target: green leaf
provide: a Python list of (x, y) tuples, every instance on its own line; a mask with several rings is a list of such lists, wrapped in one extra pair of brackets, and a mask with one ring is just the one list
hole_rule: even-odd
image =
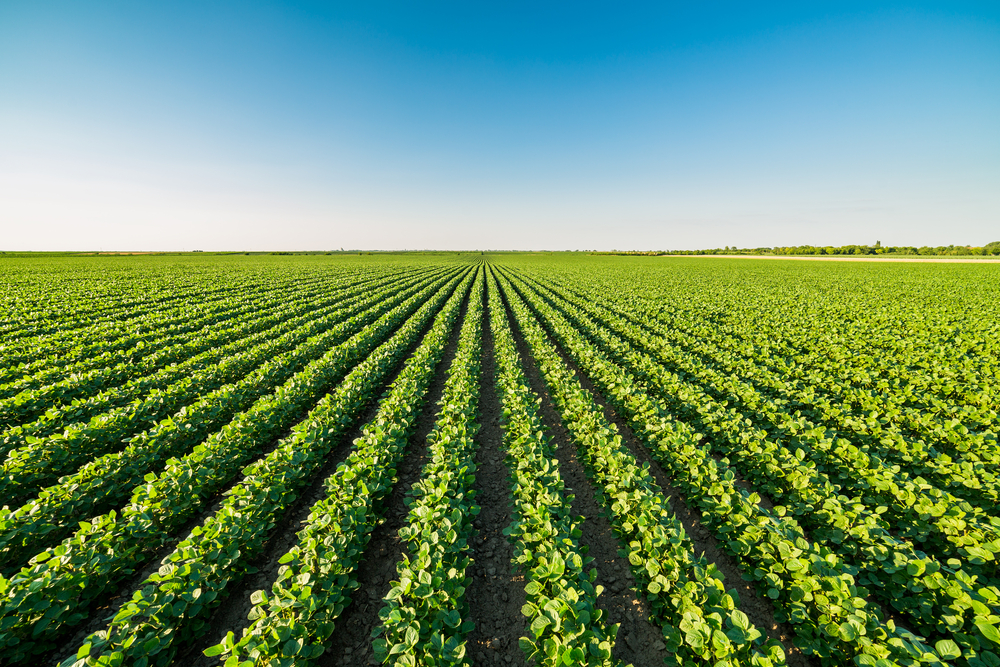
[(983, 651), (979, 656), (979, 658), (986, 667), (1000, 667), (1000, 657), (990, 651)]
[(997, 628), (986, 621), (978, 618), (975, 622), (977, 628), (983, 636), (995, 644), (1000, 645), (1000, 632)]
[(943, 660), (952, 660), (960, 658), (962, 654), (961, 650), (954, 641), (945, 639), (936, 642), (935, 649), (939, 657)]
[(538, 615), (530, 625), (530, 629), (536, 638), (540, 637), (544, 630), (550, 623), (549, 619), (543, 615)]
[(283, 645), (281, 653), (285, 657), (292, 657), (296, 656), (303, 646), (303, 641), (302, 637), (297, 639), (290, 639)]

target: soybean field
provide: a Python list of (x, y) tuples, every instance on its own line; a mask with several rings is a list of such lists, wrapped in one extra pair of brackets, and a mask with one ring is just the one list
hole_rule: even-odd
[(123, 666), (460, 665), (953, 666), (1000, 667), (1000, 270), (995, 265), (842, 263), (479, 252), (381, 255), (0, 257), (0, 665)]

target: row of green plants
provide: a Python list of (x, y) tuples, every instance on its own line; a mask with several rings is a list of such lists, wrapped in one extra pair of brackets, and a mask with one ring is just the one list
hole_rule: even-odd
[[(6, 385), (19, 379), (28, 379), (36, 373), (51, 367), (55, 369), (70, 368), (82, 362), (87, 369), (86, 359), (125, 341), (124, 350), (134, 342), (160, 339), (165, 331), (184, 332), (186, 320), (198, 319), (242, 300), (268, 297), (265, 285), (238, 283), (218, 290), (205, 290), (204, 299), (197, 298), (194, 293), (186, 294), (183, 300), (171, 299), (167, 304), (157, 299), (147, 306), (130, 309), (115, 309), (102, 316), (98, 313), (78, 319), (58, 313), (48, 313), (43, 325), (26, 335), (14, 334), (3, 342), (4, 364), (0, 371), (0, 384)], [(65, 293), (63, 306), (70, 309), (96, 305), (89, 299)], [(306, 282), (292, 281), (281, 286), (303, 294), (317, 287), (319, 281), (313, 279)], [(38, 349), (45, 349), (47, 353), (39, 359)], [(44, 285), (39, 287), (39, 294), (47, 292)], [(144, 286), (132, 286), (139, 294)], [(61, 283), (63, 290), (69, 286)]]
[(573, 439), (595, 491), (596, 498), (606, 512), (621, 546), (620, 554), (627, 558), (639, 588), (636, 592), (650, 603), (651, 618), (663, 631), (672, 665), (711, 664), (720, 667), (747, 665), (770, 667), (785, 664), (784, 650), (778, 641), (766, 639), (739, 607), (739, 596), (735, 589), (727, 590), (715, 565), (694, 554), (694, 548), (658, 484), (646, 468), (639, 466), (593, 397), (574, 376), (535, 319), (508, 285), (504, 291), (521, 331), (546, 382), (564, 424)]
[[(988, 380), (1000, 373), (1000, 358), (991, 342), (996, 336), (991, 320), (981, 315), (990, 308), (988, 290), (970, 275), (947, 277), (907, 268), (903, 284), (898, 276), (852, 271), (850, 284), (832, 287), (826, 279), (815, 285), (802, 268), (789, 277), (776, 270), (743, 276), (737, 286), (720, 280), (705, 284), (651, 283), (643, 273), (631, 273), (627, 281), (600, 272), (574, 273), (572, 286), (563, 281), (560, 288), (571, 287), (609, 306), (649, 315), (663, 323), (668, 331), (683, 329), (696, 338), (714, 341), (775, 369), (783, 377), (809, 380), (828, 373), (834, 379), (832, 399), (843, 407), (881, 404), (880, 413), (894, 419), (901, 414), (912, 427), (945, 436), (953, 429), (937, 430), (944, 423), (957, 419), (974, 433), (996, 431), (998, 387)], [(887, 267), (872, 270), (889, 274)]]
[[(830, 480), (844, 490), (854, 493), (870, 509), (885, 507), (884, 516), (897, 535), (944, 559), (956, 559), (970, 572), (992, 582), (999, 582), (996, 555), (1000, 550), (1000, 519), (985, 508), (996, 507), (991, 501), (972, 504), (918, 477), (913, 478), (892, 462), (884, 460), (873, 447), (860, 447), (824, 425), (817, 425), (800, 414), (789, 414), (776, 400), (761, 394), (739, 379), (704, 370), (696, 365), (681, 361), (678, 366), (685, 372), (711, 386), (720, 399), (735, 403), (743, 413), (752, 415), (754, 425), (765, 429), (771, 437), (789, 451), (801, 450), (824, 470)], [(666, 348), (661, 348), (661, 358), (677, 357)], [(646, 338), (633, 336), (631, 342)]]
[(527, 617), (528, 635), (521, 638), (520, 645), (528, 660), (541, 667), (557, 667), (561, 665), (617, 665), (611, 654), (620, 625), (608, 623), (596, 602), (604, 587), (595, 584), (597, 570), (589, 566), (593, 560), (580, 543), (582, 517), (572, 515), (572, 495), (566, 492), (552, 440), (547, 434), (540, 412), (540, 398), (529, 387), (495, 278), (489, 284), (489, 308), (496, 366), (496, 383), (502, 410), (503, 441), (510, 478), (514, 521), (505, 531), (514, 546), (515, 562), (524, 575), (526, 602), (521, 612)]
[[(378, 415), (367, 432), (356, 443), (341, 473), (356, 468), (359, 457), (375, 476), (363, 497), (376, 500), (394, 480), (392, 449), (404, 450), (407, 437), (382, 439), (385, 430), (408, 431), (405, 417), (415, 421), (421, 396), (425, 393), (472, 277), (468, 272), (458, 289), (443, 291), (431, 298), (394, 338), (406, 343), (394, 346), (392, 340), (371, 354), (350, 373), (340, 388), (323, 398), (307, 417), (265, 457), (248, 466), (240, 483), (228, 492), (223, 505), (174, 549), (157, 573), (150, 576), (102, 630), (89, 635), (73, 656), (62, 662), (63, 667), (92, 665), (169, 666), (179, 645), (190, 642), (208, 630), (210, 613), (217, 607), (228, 583), (239, 580), (249, 569), (248, 556), (261, 551), (271, 531), (304, 486), (322, 466), (327, 455), (342, 439), (389, 372), (400, 364), (434, 317), (435, 324), (393, 383), (382, 406), (392, 413)], [(292, 657), (309, 657), (316, 648), (290, 638), (276, 644), (279, 652), (291, 642), (296, 648)], [(296, 597), (312, 597), (313, 586), (322, 587), (320, 578), (310, 585), (311, 575), (304, 572), (293, 580), (307, 586), (306, 591), (296, 591)], [(386, 476), (382, 486), (375, 484), (380, 473)], [(322, 600), (313, 600), (317, 611)]]
[[(71, 375), (60, 381), (37, 388), (23, 391), (0, 402), (0, 427), (5, 431), (23, 425), (31, 424), (27, 429), (34, 434), (40, 430), (39, 425), (30, 423), (37, 420), (49, 428), (58, 428), (65, 424), (65, 414), (88, 416), (100, 409), (109, 409), (177, 379), (190, 367), (205, 363), (205, 358), (214, 361), (215, 348), (242, 338), (237, 332), (235, 339), (230, 333), (253, 321), (248, 317), (244, 320), (231, 321), (232, 313), (210, 315), (208, 326), (197, 328), (178, 338), (167, 347), (138, 360), (120, 359), (114, 365)], [(272, 326), (281, 320), (280, 315), (273, 314), (266, 320)], [(4, 437), (4, 447), (9, 449), (11, 439)], [(94, 402), (92, 397), (99, 394), (102, 400)], [(304, 302), (299, 305), (304, 313), (307, 306)], [(248, 316), (252, 312), (248, 307), (243, 316)], [(139, 370), (138, 376), (132, 373), (137, 366)], [(255, 328), (250, 333), (261, 331)], [(65, 410), (67, 406), (76, 410)]]
[(128, 506), (81, 523), (78, 531), (60, 544), (34, 557), (18, 574), (0, 580), (3, 605), (0, 609), (0, 644), (12, 650), (12, 661), (19, 661), (57, 646), (59, 628), (68, 630), (85, 620), (93, 603), (146, 562), (150, 551), (173, 540), (174, 531), (206, 508), (208, 502), (260, 454), (262, 449), (295, 425), (320, 398), (327, 406), (336, 394), (350, 405), (363, 404), (391, 370), (389, 361), (403, 355), (430, 317), (457, 284), (459, 276), (438, 281), (413, 296), (340, 345), (333, 348), (269, 395), (264, 397), (182, 458), (169, 460), (161, 471), (148, 473), (143, 483), (134, 489)]
[(473, 288), (454, 358), (446, 381), (434, 427), (428, 437), (429, 460), (409, 492), (407, 502), (409, 509), (407, 524), (397, 532), (406, 548), (379, 616), (381, 623), (374, 645), (375, 657), (384, 663), (408, 667), (468, 664), (465, 638), (474, 625), (469, 615), (465, 592), (471, 580), (466, 574), (471, 562), (468, 552), (474, 529), (472, 523), (480, 508), (475, 502), (475, 483), (480, 383), (485, 280), (482, 273)]
[[(321, 331), (333, 322), (325, 316), (338, 311), (337, 306), (329, 305), (287, 321), (279, 315), (231, 327), (235, 341), (210, 350), (184, 363), (171, 367), (171, 378), (180, 378), (163, 388), (155, 388), (124, 406), (94, 417), (90, 422), (69, 425), (60, 433), (32, 440), (10, 452), (0, 468), (0, 492), (8, 503), (22, 502), (63, 475), (72, 472), (93, 458), (121, 448), (126, 438), (140, 432), (195, 401), (200, 396), (241, 378), (276, 352), (281, 352), (305, 340), (312, 332)], [(270, 342), (296, 327), (299, 331), (280, 349), (271, 349)], [(142, 380), (135, 384), (162, 384), (155, 377)], [(126, 385), (121, 392), (140, 391), (139, 387)]]
[(707, 336), (702, 332), (695, 336), (684, 331), (682, 327), (658, 325), (634, 311), (619, 307), (619, 314), (671, 343), (673, 352), (679, 347), (690, 351), (704, 362), (695, 366), (728, 375), (737, 375), (755, 389), (772, 397), (793, 414), (842, 433), (857, 446), (895, 465), (914, 477), (923, 477), (941, 489), (973, 503), (989, 507), (1000, 504), (1000, 450), (995, 427), (996, 411), (984, 397), (979, 401), (990, 416), (971, 420), (978, 423), (979, 430), (971, 430), (940, 405), (932, 411), (906, 406), (905, 401), (912, 390), (895, 379), (891, 385), (887, 379), (879, 392), (844, 385), (842, 375), (825, 368), (822, 363), (811, 362), (807, 383), (790, 373), (788, 367), (773, 370), (761, 364), (753, 349), (748, 356), (740, 352), (732, 339), (723, 335)]
[[(301, 330), (279, 350), (268, 350), (269, 342), (287, 332), (288, 324), (282, 324), (214, 350), (191, 365), (181, 364), (175, 369), (184, 376), (162, 389), (155, 389), (128, 404), (97, 416), (87, 423), (70, 425), (60, 433), (32, 441), (10, 452), (0, 468), (0, 493), (10, 503), (20, 503), (66, 474), (71, 473), (89, 461), (106, 453), (116, 451), (125, 445), (125, 439), (145, 429), (197, 400), (199, 396), (240, 379), (269, 358), (271, 352), (281, 352), (307, 339), (309, 330)], [(256, 323), (249, 323), (240, 329), (257, 329)], [(321, 313), (319, 321), (326, 320)]]
[[(310, 306), (315, 304), (318, 294), (307, 292), (287, 299), (284, 295), (274, 295), (257, 304), (235, 300), (225, 303), (197, 321), (197, 326), (180, 325), (187, 333), (179, 334), (161, 330), (160, 335), (167, 338), (168, 344), (158, 349), (127, 350), (120, 352), (112, 362), (76, 372), (54, 382), (34, 388), (28, 388), (0, 401), (0, 425), (6, 428), (27, 423), (43, 415), (54, 407), (67, 405), (78, 399), (85, 399), (105, 390), (117, 390), (134, 385), (141, 389), (144, 385), (133, 380), (151, 376), (159, 371), (188, 362), (202, 352), (235, 341), (238, 337), (233, 330), (260, 315), (273, 326), (286, 317), (307, 313)], [(51, 349), (42, 343), (39, 348), (51, 354)], [(140, 394), (133, 392), (124, 401)]]
[[(44, 341), (37, 341), (35, 357), (30, 363), (17, 367), (8, 366), (3, 370), (10, 371), (12, 381), (0, 383), (0, 401), (10, 404), (13, 397), (20, 395), (27, 400), (31, 399), (30, 391), (65, 381), (71, 374), (79, 377), (89, 372), (93, 376), (114, 378), (107, 370), (119, 365), (118, 373), (128, 368), (120, 368), (123, 363), (131, 363), (137, 355), (150, 356), (174, 344), (185, 334), (198, 331), (217, 322), (224, 323), (228, 318), (239, 317), (242, 303), (236, 308), (226, 308), (227, 301), (212, 308), (203, 303), (183, 309), (178, 312), (162, 313), (154, 312), (148, 316), (149, 323), (137, 332), (134, 328), (112, 342), (89, 339), (86, 356), (69, 362), (61, 352), (50, 352)], [(73, 398), (71, 389), (66, 393), (69, 400)]]
[[(232, 274), (222, 281), (192, 273), (173, 271), (166, 267), (152, 272), (123, 272), (102, 270), (83, 273), (47, 266), (35, 262), (23, 265), (20, 272), (8, 264), (3, 294), (9, 306), (10, 318), (0, 331), (11, 342), (75, 329), (80, 330), (95, 324), (101, 325), (111, 321), (138, 322), (149, 312), (183, 306), (203, 295), (208, 300), (224, 299), (239, 293), (255, 293), (272, 285), (282, 288), (294, 288), (322, 279), (326, 276), (286, 273), (269, 281), (251, 273)], [(45, 289), (57, 284), (57, 290)]]
[(618, 330), (627, 327), (609, 315), (600, 325), (576, 315), (577, 327), (616, 359), (622, 360), (630, 371), (649, 387), (656, 387), (659, 396), (683, 411), (679, 416), (706, 429), (714, 450), (732, 457), (743, 475), (758, 488), (765, 490), (774, 500), (786, 503), (776, 511), (793, 515), (807, 527), (812, 542), (822, 544), (859, 569), (861, 583), (872, 586), (872, 593), (883, 603), (905, 612), (921, 631), (976, 652), (986, 637), (996, 636), (988, 618), (997, 618), (1000, 590), (975, 584), (972, 578), (914, 550), (911, 545), (892, 536), (879, 515), (867, 511), (861, 502), (843, 497), (815, 467), (803, 464), (804, 457), (780, 448), (768, 440), (764, 432), (747, 428), (745, 418), (711, 402), (704, 394), (682, 382), (625, 343), (600, 332), (601, 327)]
[[(890, 462), (884, 462), (869, 449), (862, 449), (821, 425), (817, 426), (799, 413), (788, 414), (781, 399), (769, 399), (731, 375), (714, 374), (702, 364), (685, 359), (673, 345), (652, 343), (649, 331), (637, 331), (630, 336), (629, 343), (635, 347), (649, 349), (669, 366), (674, 366), (687, 377), (698, 378), (719, 401), (735, 401), (757, 426), (765, 429), (791, 451), (800, 449), (817, 462), (834, 483), (859, 495), (871, 511), (882, 506), (894, 533), (945, 560), (956, 559), (958, 565), (992, 585), (1000, 582), (997, 555), (1000, 551), (1000, 518), (986, 509), (995, 507), (993, 503), (972, 504), (917, 477), (913, 479)], [(584, 299), (574, 299), (575, 304), (585, 303)]]
[[(128, 394), (140, 394), (129, 403), (92, 417), (89, 422), (65, 423), (54, 433), (41, 437), (38, 432), (28, 436), (30, 427), (16, 429), (4, 437), (4, 445), (22, 444), (10, 452), (0, 468), (0, 492), (8, 503), (21, 502), (60, 477), (77, 469), (89, 460), (122, 447), (125, 439), (138, 433), (195, 401), (198, 397), (239, 379), (268, 358), (268, 344), (290, 331), (299, 331), (288, 343), (296, 344), (308, 337), (316, 321), (329, 322), (329, 316), (341, 310), (343, 302), (320, 305), (310, 312), (297, 314), (297, 309), (231, 326), (233, 342), (209, 340), (198, 346), (214, 342), (220, 345), (155, 375), (137, 379), (114, 392), (111, 401), (116, 402)], [(92, 401), (96, 405), (111, 392), (103, 392)]]
[[(63, 353), (36, 355), (35, 360), (19, 368), (23, 375), (17, 380), (0, 385), (0, 399), (5, 399), (26, 390), (34, 389), (63, 380), (70, 375), (113, 366), (126, 360), (130, 363), (144, 358), (176, 342), (178, 335), (202, 329), (207, 318), (211, 318), (219, 308), (209, 294), (204, 300), (198, 300), (178, 312), (166, 313), (154, 311), (140, 323), (129, 322), (125, 335), (119, 336), (110, 341), (91, 342), (92, 328), (78, 332), (90, 343), (84, 346), (80, 357), (72, 361)], [(362, 280), (360, 276), (344, 276), (341, 280), (325, 282), (312, 288), (309, 292), (299, 289), (292, 291), (290, 298), (278, 302), (286, 306), (293, 300), (312, 299), (320, 303), (329, 296), (331, 290), (350, 292), (367, 283), (374, 285), (390, 277), (375, 275)], [(227, 295), (221, 306), (230, 301), (245, 302), (250, 295)], [(119, 329), (123, 324), (116, 320), (111, 326)], [(43, 342), (38, 341), (39, 348), (50, 349)], [(263, 303), (257, 306), (257, 313), (265, 309)]]
[[(737, 377), (718, 373), (678, 351), (674, 346), (621, 318), (620, 330), (626, 344), (635, 350), (645, 349), (665, 365), (702, 384), (717, 401), (734, 403), (742, 409), (727, 408), (730, 418), (741, 426), (744, 416), (756, 427), (764, 429), (764, 437), (771, 437), (787, 452), (802, 451), (821, 467), (826, 477), (841, 489), (852, 490), (870, 511), (884, 506), (882, 524), (899, 537), (917, 544), (944, 560), (956, 560), (955, 567), (962, 567), (994, 586), (998, 582), (997, 555), (1000, 550), (1000, 518), (990, 514), (981, 506), (968, 503), (918, 478), (912, 479), (890, 463), (885, 463), (869, 449), (862, 449), (822, 426), (817, 426), (798, 413), (790, 416), (781, 400), (761, 395)], [(584, 300), (575, 298), (570, 301), (573, 309), (581, 308), (592, 313), (593, 307)]]
[[(186, 334), (182, 341), (174, 343), (165, 353), (173, 356), (168, 363), (160, 364), (157, 360), (161, 354), (152, 354), (154, 368), (118, 386), (105, 388), (100, 378), (96, 379), (92, 388), (88, 388), (91, 378), (86, 374), (68, 378), (64, 384), (73, 384), (82, 395), (63, 403), (56, 399), (39, 415), (33, 418), (34, 408), (25, 413), (27, 422), (0, 431), (0, 453), (6, 454), (45, 437), (59, 437), (59, 433), (72, 428), (82, 430), (92, 419), (100, 421), (103, 413), (137, 400), (153, 391), (162, 390), (200, 368), (217, 362), (221, 350), (229, 349), (238, 351), (268, 338), (268, 330), (285, 331), (291, 319), (291, 324), (307, 322), (315, 308), (324, 313), (337, 306), (328, 298), (318, 303), (306, 301), (291, 302), (290, 306), (278, 305), (271, 313), (263, 312), (259, 318), (247, 317), (237, 322), (227, 321), (224, 327), (203, 336), (197, 331)], [(32, 404), (47, 405), (41, 397), (28, 402)], [(53, 384), (38, 391), (42, 394), (47, 393)]]
[[(766, 393), (771, 393), (788, 410), (801, 413), (814, 422), (843, 430), (856, 445), (869, 448), (914, 476), (921, 476), (959, 497), (988, 506), (996, 505), (999, 453), (996, 431), (996, 402), (978, 394), (973, 402), (981, 408), (976, 415), (933, 398), (935, 406), (913, 407), (907, 404), (913, 398), (912, 375), (878, 379), (873, 388), (851, 386), (840, 366), (831, 366), (829, 358), (821, 355), (804, 356), (791, 346), (763, 338), (775, 334), (770, 329), (749, 331), (724, 324), (709, 326), (689, 312), (686, 318), (673, 311), (665, 312), (660, 304), (652, 305), (634, 294), (613, 302), (590, 293), (586, 301), (596, 301), (670, 343), (672, 348), (687, 350), (723, 374), (736, 374)], [(784, 361), (786, 355), (795, 355), (792, 362)]]
[[(1000, 372), (1000, 362), (988, 341), (994, 334), (988, 331), (969, 333), (967, 340), (947, 326), (956, 314), (948, 312), (940, 314), (946, 325), (937, 324), (924, 330), (892, 320), (882, 336), (870, 330), (882, 322), (857, 317), (861, 336), (832, 336), (828, 328), (839, 324), (834, 316), (820, 318), (809, 327), (797, 328), (779, 320), (761, 328), (755, 313), (732, 326), (707, 325), (694, 311), (665, 318), (661, 310), (658, 316), (669, 330), (677, 330), (681, 320), (697, 330), (697, 337), (730, 346), (741, 340), (752, 340), (761, 350), (744, 356), (765, 360), (781, 378), (807, 380), (807, 387), (830, 398), (841, 411), (848, 409), (864, 426), (870, 418), (890, 420), (904, 432), (946, 449), (955, 443), (967, 443), (967, 451), (978, 451), (981, 437), (991, 435), (995, 446), (998, 422), (997, 401), (1000, 390), (987, 380)], [(631, 298), (632, 312), (654, 312), (659, 307), (635, 296)], [(760, 341), (763, 335), (774, 337), (770, 342)]]
[(559, 315), (531, 295), (523, 293), (551, 333), (605, 395), (618, 412), (629, 420), (637, 436), (648, 445), (651, 454), (670, 474), (689, 505), (701, 511), (704, 524), (712, 530), (722, 547), (736, 557), (763, 595), (775, 601), (777, 619), (791, 623), (796, 633), (795, 643), (803, 652), (816, 656), (823, 665), (841, 665), (852, 660), (858, 664), (910, 665), (935, 664), (962, 654), (954, 642), (943, 643), (935, 650), (923, 644), (921, 639), (884, 618), (880, 608), (867, 600), (869, 592), (855, 581), (853, 570), (827, 548), (810, 542), (794, 519), (761, 507), (759, 497), (738, 487), (727, 460), (713, 458), (710, 451), (699, 443), (702, 436), (674, 419), (668, 410), (651, 397), (648, 389), (595, 349)]
[[(449, 303), (382, 401), (375, 417), (366, 425), (347, 458), (324, 483), (324, 498), (312, 505), (308, 519), (294, 546), (278, 560), (282, 565), (270, 591), (256, 591), (252, 597), (251, 622), (238, 640), (232, 632), (219, 644), (206, 649), (206, 655), (224, 657), (227, 665), (280, 667), (309, 664), (324, 651), (323, 643), (332, 635), (336, 621), (350, 601), (352, 591), (357, 587), (356, 570), (372, 531), (382, 519), (385, 501), (397, 482), (396, 469), (406, 452), (431, 382), (460, 313), (460, 304), (469, 292), (469, 282), (465, 282)], [(482, 285), (479, 270), (471, 291), (473, 302)]]
[[(782, 401), (762, 394), (740, 379), (720, 374), (678, 358), (665, 346), (659, 356), (711, 388), (717, 399), (735, 404), (742, 414), (751, 415), (754, 426), (763, 430), (787, 451), (801, 450), (824, 470), (831, 482), (854, 494), (870, 509), (885, 507), (883, 518), (889, 522), (895, 534), (944, 559), (957, 559), (965, 569), (992, 583), (1000, 582), (997, 555), (1000, 551), (1000, 515), (990, 509), (997, 507), (989, 492), (991, 474), (976, 475), (971, 468), (963, 473), (960, 466), (937, 457), (934, 466), (937, 473), (930, 481), (946, 480), (946, 484), (932, 484), (926, 479), (902, 470), (886, 450), (896, 443), (883, 435), (884, 446), (862, 445), (841, 436), (840, 432), (823, 424), (816, 424), (800, 413), (789, 414)], [(967, 487), (959, 481), (971, 472), (979, 491), (970, 501), (952, 494), (949, 489), (955, 486)], [(633, 335), (630, 340), (634, 343), (649, 337)]]
[[(121, 337), (144, 331), (153, 325), (159, 311), (194, 316), (217, 309), (219, 305), (232, 301), (269, 299), (274, 292), (322, 294), (324, 285), (337, 285), (361, 273), (358, 269), (324, 274), (316, 273), (300, 274), (284, 271), (269, 275), (250, 272), (200, 275), (193, 273), (187, 278), (173, 267), (161, 267), (151, 276), (129, 270), (119, 273), (102, 269), (85, 277), (68, 273), (39, 273), (37, 281), (12, 285), (23, 300), (32, 302), (58, 293), (58, 309), (34, 310), (32, 316), (41, 319), (42, 324), (35, 333), (6, 340), (4, 346), (9, 365), (4, 369), (16, 372), (19, 367), (33, 365), (38, 358), (31, 353), (41, 347), (60, 356), (51, 363), (60, 365), (79, 361), (100, 348), (95, 346), (112, 344)], [(122, 292), (149, 296), (131, 308), (104, 309), (105, 298), (114, 286), (120, 286)], [(16, 297), (7, 301), (13, 316), (20, 308)], [(77, 316), (72, 312), (85, 313), (90, 307), (96, 311), (95, 316)], [(168, 320), (158, 328), (171, 327), (181, 322)], [(373, 266), (368, 275), (374, 277), (377, 273)], [(70, 312), (63, 317), (63, 308)]]
[[(922, 477), (942, 490), (978, 505), (994, 508), (1000, 501), (1000, 477), (997, 472), (1000, 461), (1000, 447), (995, 429), (972, 431), (958, 419), (903, 406), (889, 405), (873, 396), (873, 392), (841, 387), (833, 374), (812, 372), (807, 388), (772, 371), (763, 371), (739, 356), (717, 361), (721, 372), (738, 375), (754, 384), (749, 394), (755, 389), (794, 409), (793, 415), (841, 434), (866, 453), (879, 457), (891, 466), (896, 465), (912, 477)], [(906, 395), (893, 385), (887, 393), (894, 395)], [(856, 396), (843, 400), (845, 394)]]
[[(208, 289), (197, 283), (162, 285), (157, 289), (150, 285), (118, 285), (119, 289), (107, 289), (98, 298), (87, 288), (80, 289), (77, 283), (65, 284), (57, 304), (42, 288), (46, 282), (51, 283), (51, 277), (33, 283), (35, 299), (20, 298), (8, 296), (8, 318), (0, 327), (0, 335), (7, 345), (71, 329), (79, 330), (95, 324), (101, 326), (111, 321), (142, 320), (148, 313), (172, 311), (179, 304), (186, 304), (194, 294), (203, 293), (206, 301), (223, 299), (235, 290), (248, 288), (247, 282)], [(78, 289), (71, 289), (74, 284)]]
[(75, 473), (45, 489), (35, 498), (14, 509), (0, 509), (0, 560), (5, 574), (23, 566), (27, 558), (60, 541), (79, 521), (121, 505), (147, 473), (160, 467), (171, 457), (183, 455), (304, 367), (425, 287), (430, 281), (416, 285), (392, 283), (353, 299), (340, 300), (341, 309), (306, 325), (305, 330), (312, 335), (298, 346), (287, 344), (298, 335), (292, 332), (263, 346), (267, 361), (238, 382), (226, 385), (203, 396), (197, 401), (131, 439), (122, 451), (107, 454), (88, 463)]

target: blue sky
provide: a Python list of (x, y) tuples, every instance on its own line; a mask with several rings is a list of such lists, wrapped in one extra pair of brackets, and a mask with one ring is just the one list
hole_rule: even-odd
[(863, 243), (930, 245), (1000, 241), (1000, 4), (996, 3), (666, 3), (621, 5), (617, 3), (287, 3), (19, 2), (0, 3), (0, 249), (277, 249), (383, 248), (640, 249)]

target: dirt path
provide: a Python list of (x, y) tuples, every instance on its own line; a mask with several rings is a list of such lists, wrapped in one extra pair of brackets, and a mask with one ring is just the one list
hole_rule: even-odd
[(519, 637), (528, 635), (527, 619), (520, 611), (525, 602), (524, 577), (513, 565), (514, 549), (502, 531), (512, 523), (512, 503), (509, 482), (509, 473), (502, 444), (503, 433), (500, 424), (501, 409), (495, 383), (494, 343), (490, 323), (489, 303), (484, 303), (483, 321), (484, 325), (480, 393), (480, 428), (477, 438), (479, 447), (476, 459), (475, 500), (482, 508), (474, 523), (476, 535), (472, 541), (471, 555), (474, 563), (469, 572), (472, 581), (466, 591), (470, 617), (475, 621), (475, 628), (467, 637), (467, 650), (476, 665), (526, 665), (525, 657), (518, 644)]

